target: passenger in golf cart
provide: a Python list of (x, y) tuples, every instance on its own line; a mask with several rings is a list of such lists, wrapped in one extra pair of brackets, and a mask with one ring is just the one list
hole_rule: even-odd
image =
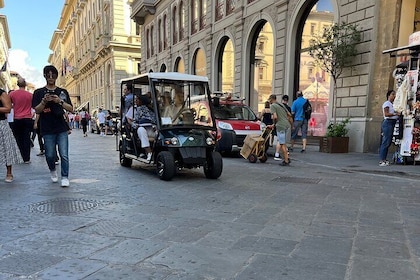
[(154, 112), (147, 106), (150, 102), (149, 98), (145, 95), (134, 95), (134, 105), (129, 108), (126, 115), (127, 127), (130, 131), (130, 133), (134, 138), (138, 149), (144, 149), (146, 158), (147, 161), (151, 161), (152, 157), (151, 141), (152, 145), (155, 137), (156, 127), (156, 116)]
[[(171, 180), (179, 170), (186, 168), (190, 169), (202, 167), (206, 178), (215, 179), (221, 175), (223, 167), (222, 157), (215, 149), (217, 129), (215, 123), (207, 77), (178, 73), (162, 72), (156, 73), (152, 72), (121, 80), (121, 90), (128, 84), (132, 85), (133, 93), (137, 95), (136, 104), (132, 104), (133, 109), (121, 117), (128, 120), (122, 125), (118, 139), (118, 149), (120, 157), (120, 164), (125, 167), (130, 167), (133, 160), (143, 163), (156, 165), (157, 173), (162, 180)], [(141, 119), (146, 115), (150, 117), (146, 120)], [(142, 153), (147, 156), (142, 157)]]

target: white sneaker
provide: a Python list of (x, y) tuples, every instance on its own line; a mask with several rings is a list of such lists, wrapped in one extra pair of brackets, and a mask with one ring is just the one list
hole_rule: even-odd
[(385, 160), (384, 161), (380, 161), (379, 164), (379, 166), (389, 166), (389, 161)]
[(152, 157), (152, 153), (148, 153), (147, 156), (146, 160), (149, 161), (150, 161)]
[(63, 177), (61, 181), (61, 187), (69, 187), (69, 182), (68, 178), (64, 177)]
[(52, 183), (53, 182), (55, 183), (58, 182), (58, 177), (57, 172), (55, 169), (54, 171), (50, 171)]
[(283, 159), (280, 157), (274, 157), (274, 160), (279, 161)]

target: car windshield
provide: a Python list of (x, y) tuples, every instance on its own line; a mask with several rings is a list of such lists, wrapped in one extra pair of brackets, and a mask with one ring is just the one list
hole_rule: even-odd
[(256, 118), (256, 116), (252, 110), (248, 107), (244, 105), (222, 104), (217, 105), (219, 106), (215, 106), (214, 110), (214, 114), (216, 119), (227, 120), (241, 120), (254, 121)]

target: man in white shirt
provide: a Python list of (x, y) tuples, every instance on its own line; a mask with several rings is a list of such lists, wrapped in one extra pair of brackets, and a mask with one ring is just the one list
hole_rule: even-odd
[(106, 118), (105, 112), (101, 109), (103, 108), (99, 108), (99, 110), (97, 116), (99, 124), (100, 132), (101, 130), (100, 134), (101, 136), (105, 136), (104, 131), (104, 129)]

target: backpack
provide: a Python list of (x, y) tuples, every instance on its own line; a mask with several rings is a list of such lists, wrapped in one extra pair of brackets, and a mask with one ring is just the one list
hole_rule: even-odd
[(304, 116), (305, 119), (308, 120), (311, 118), (312, 111), (312, 107), (308, 99), (303, 106)]

